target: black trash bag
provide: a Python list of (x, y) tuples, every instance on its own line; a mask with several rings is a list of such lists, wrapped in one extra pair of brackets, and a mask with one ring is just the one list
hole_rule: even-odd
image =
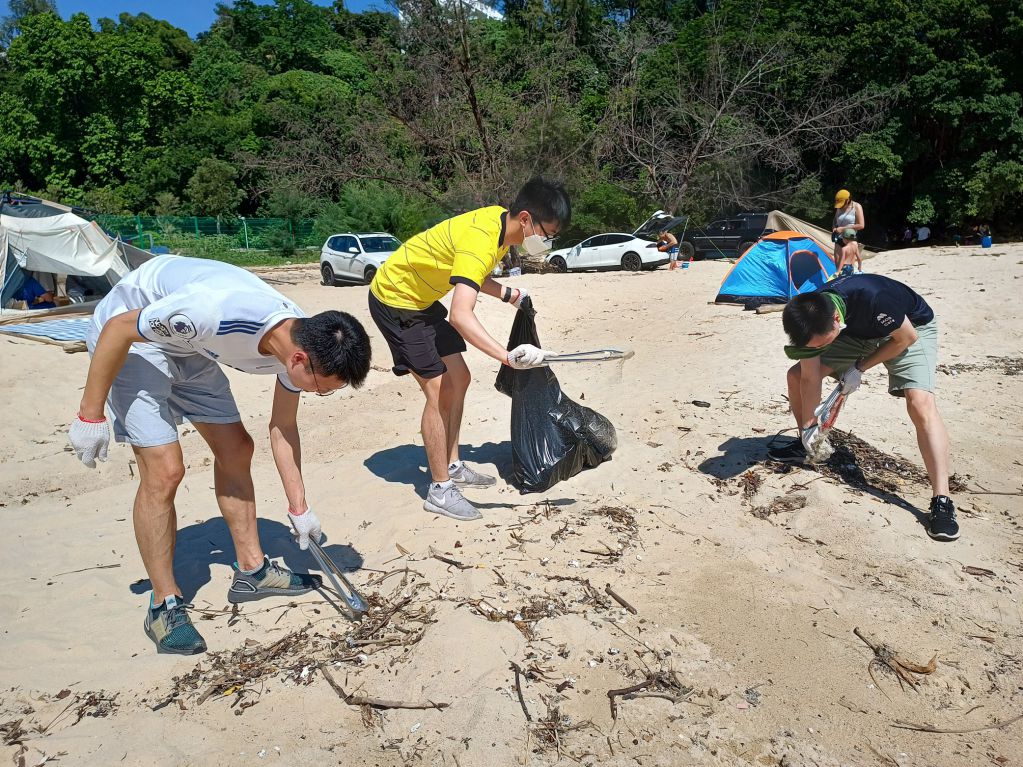
[[(616, 432), (609, 420), (598, 413), (571, 400), (562, 392), (557, 378), (548, 366), (521, 371), (503, 365), (494, 384), (497, 389), (511, 397), (511, 437), (513, 453), (513, 482), (523, 492), (541, 492), (587, 468), (592, 468), (609, 459), (617, 446)], [(540, 346), (531, 299), (527, 297), (513, 324), (508, 343), (508, 351), (522, 344)]]

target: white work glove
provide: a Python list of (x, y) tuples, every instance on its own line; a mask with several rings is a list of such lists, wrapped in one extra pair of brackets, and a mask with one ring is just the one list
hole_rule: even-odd
[(292, 513), (289, 508), (288, 515), (297, 533), (297, 540), (301, 550), (308, 550), (310, 537), (318, 544), (322, 538), (321, 526), (319, 521), (312, 509), (307, 507), (307, 509), (303, 514), (297, 515)]
[(530, 344), (523, 344), (508, 352), (507, 358), (510, 366), (519, 370), (535, 368), (542, 366), (547, 355), (552, 354)]
[(858, 362), (848, 368), (842, 377), (841, 381), (843, 394), (848, 395), (856, 391), (860, 387), (862, 376), (862, 372), (858, 367)]
[(529, 296), (528, 292), (523, 288), (518, 289), (518, 296), (515, 301), (512, 302), (512, 305), (517, 309), (521, 309), (523, 300)]
[(86, 467), (95, 468), (97, 459), (104, 462), (108, 459), (109, 431), (106, 419), (97, 422), (84, 420), (77, 415), (69, 430), (69, 439), (74, 452)]

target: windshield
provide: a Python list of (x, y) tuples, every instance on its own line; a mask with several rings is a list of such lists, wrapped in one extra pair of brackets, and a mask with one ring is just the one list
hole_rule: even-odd
[(391, 252), (397, 249), (401, 244), (397, 239), (391, 236), (370, 236), (368, 237), (360, 237), (361, 242), (365, 252)]

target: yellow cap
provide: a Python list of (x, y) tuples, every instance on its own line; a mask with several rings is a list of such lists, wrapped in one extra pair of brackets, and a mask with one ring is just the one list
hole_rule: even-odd
[(835, 198), (834, 207), (839, 208), (844, 207), (849, 201), (851, 196), (848, 190), (843, 189), (836, 192)]

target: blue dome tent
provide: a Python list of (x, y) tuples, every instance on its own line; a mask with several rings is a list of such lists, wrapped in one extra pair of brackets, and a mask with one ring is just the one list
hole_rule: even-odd
[(766, 303), (784, 303), (797, 294), (814, 290), (822, 286), (835, 272), (835, 265), (831, 255), (825, 252), (816, 241), (801, 232), (781, 231), (766, 236), (755, 243), (733, 266), (722, 282), (715, 303), (741, 303), (749, 310)]

